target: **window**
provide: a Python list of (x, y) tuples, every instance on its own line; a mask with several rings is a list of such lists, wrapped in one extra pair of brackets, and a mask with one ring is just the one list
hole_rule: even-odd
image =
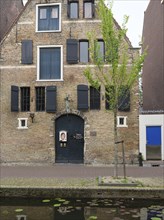
[(18, 129), (28, 129), (28, 128), (27, 124), (28, 118), (18, 118)]
[(45, 111), (45, 87), (36, 87), (36, 111)]
[(93, 87), (90, 87), (90, 109), (100, 109), (100, 87), (98, 90)]
[(127, 124), (127, 116), (118, 116), (117, 119), (117, 127), (128, 127)]
[(47, 46), (41, 47), (39, 45), (38, 50), (38, 74), (37, 78), (38, 80), (47, 81), (62, 80), (63, 75), (62, 74), (62, 46), (51, 46), (45, 47)]
[(105, 59), (105, 52), (104, 41), (103, 40), (99, 40), (96, 42), (95, 53), (96, 57), (95, 58), (97, 61), (97, 58), (101, 59), (101, 61), (104, 61)]
[(89, 42), (87, 41), (80, 41), (79, 44), (79, 61), (83, 63), (85, 63), (89, 62)]
[(68, 17), (72, 19), (77, 19), (79, 16), (78, 2), (69, 2), (68, 8), (69, 12), (68, 13)]
[(36, 8), (36, 27), (36, 31), (43, 32), (48, 32), (61, 31), (61, 4), (59, 3), (55, 3), (53, 4), (47, 4), (37, 5)]
[(118, 110), (121, 111), (130, 111), (130, 91), (126, 86), (122, 86), (120, 89), (118, 103)]
[(21, 111), (25, 112), (26, 111), (30, 111), (30, 88), (28, 87), (22, 87), (21, 90)]
[(94, 5), (92, 1), (84, 1), (84, 18), (93, 18), (94, 16)]

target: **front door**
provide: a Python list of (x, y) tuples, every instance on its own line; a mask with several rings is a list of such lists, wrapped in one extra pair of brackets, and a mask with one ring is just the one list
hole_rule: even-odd
[(56, 163), (83, 163), (84, 157), (84, 120), (80, 117), (76, 115), (71, 114), (67, 114), (60, 117), (56, 120), (55, 129), (56, 127), (55, 143), (56, 149), (55, 147), (56, 157)]
[(161, 158), (161, 126), (147, 126), (146, 129), (146, 159), (149, 160), (160, 160)]

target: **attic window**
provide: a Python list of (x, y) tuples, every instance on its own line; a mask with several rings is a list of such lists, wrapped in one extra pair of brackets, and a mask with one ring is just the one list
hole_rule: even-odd
[(36, 31), (39, 32), (57, 32), (61, 31), (61, 3), (55, 3), (51, 4), (40, 4), (36, 6)]

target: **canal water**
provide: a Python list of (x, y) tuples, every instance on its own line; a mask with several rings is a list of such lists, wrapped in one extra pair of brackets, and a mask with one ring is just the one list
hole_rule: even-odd
[(134, 220), (132, 219), (141, 220), (164, 220), (164, 200), (149, 200), (123, 199), (71, 199), (55, 198), (51, 199), (47, 198), (43, 199), (11, 199), (1, 198), (0, 203), (0, 219), (3, 220)]

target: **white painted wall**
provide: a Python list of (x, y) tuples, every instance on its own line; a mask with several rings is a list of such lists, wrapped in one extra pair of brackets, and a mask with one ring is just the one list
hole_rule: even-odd
[(146, 158), (146, 126), (161, 126), (161, 150), (162, 160), (164, 160), (164, 114), (160, 115), (140, 115), (139, 118), (139, 134), (140, 136), (139, 149), (142, 154), (145, 160)]

